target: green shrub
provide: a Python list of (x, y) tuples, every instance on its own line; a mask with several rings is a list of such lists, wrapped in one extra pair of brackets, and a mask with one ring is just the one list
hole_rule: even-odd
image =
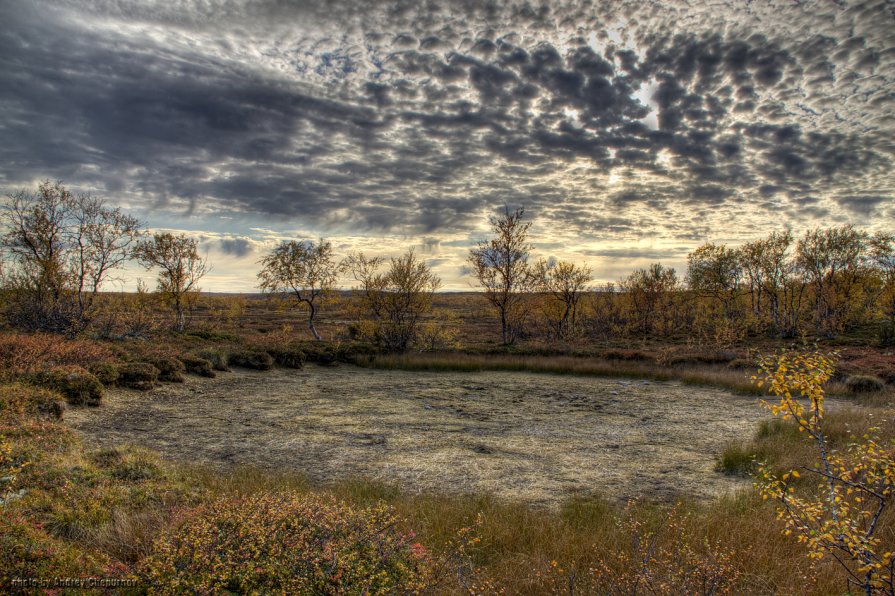
[(745, 477), (749, 476), (756, 470), (757, 466), (756, 462), (757, 454), (754, 450), (749, 449), (741, 444), (735, 442), (727, 445), (724, 449), (717, 463), (716, 469), (724, 474)]
[(0, 385), (0, 424), (13, 426), (21, 424), (25, 420), (31, 418), (58, 420), (63, 417), (65, 399), (57, 392), (39, 387), (15, 383)]
[(885, 348), (890, 347), (895, 347), (895, 322), (888, 321), (882, 324), (879, 331), (879, 340), (880, 346)]
[(99, 406), (103, 396), (103, 386), (96, 377), (86, 370), (78, 366), (60, 366), (32, 373), (23, 378), (30, 384), (57, 392), (63, 396), (69, 404), (78, 405)]
[(321, 365), (330, 366), (336, 365), (340, 361), (348, 361), (348, 355), (347, 350), (338, 346), (318, 342), (305, 348), (305, 353), (307, 361), (316, 363)]
[(211, 378), (215, 378), (216, 374), (212, 369), (212, 364), (208, 359), (193, 355), (185, 355), (180, 357), (180, 360), (184, 365), (187, 372), (200, 376)]
[(258, 370), (270, 370), (273, 366), (274, 362), (272, 357), (266, 352), (251, 350), (244, 350), (231, 354), (229, 360), (231, 365)]
[(884, 382), (877, 377), (865, 375), (852, 375), (846, 379), (845, 384), (849, 391), (853, 393), (861, 393), (878, 392), (884, 390)]
[(230, 371), (229, 364), (229, 356), (227, 351), (219, 348), (209, 348), (196, 352), (198, 356), (207, 360), (211, 363), (213, 370), (222, 371), (226, 372)]
[(182, 524), (156, 542), (154, 551), (141, 563), (141, 574), (151, 588), (160, 592), (226, 593), (375, 594), (416, 593), (427, 587), (433, 565), (427, 552), (396, 528), (397, 520), (392, 510), (382, 505), (367, 509), (356, 509), (331, 499), (310, 495), (282, 494), (263, 494), (219, 501), (186, 513)]
[(151, 364), (144, 362), (126, 363), (118, 368), (119, 375), (118, 384), (124, 387), (141, 390), (149, 390), (157, 385), (159, 374), (159, 370)]
[(159, 370), (158, 381), (180, 383), (185, 381), (183, 374), (186, 369), (184, 363), (174, 357), (154, 357), (149, 361), (155, 368)]
[(198, 329), (194, 330), (186, 331), (186, 335), (197, 337), (209, 341), (238, 341), (238, 337), (232, 333), (203, 329)]
[(14, 508), (3, 508), (0, 517), (0, 584), (7, 593), (36, 593), (45, 591), (36, 589), (19, 591), (10, 588), (12, 580), (16, 578), (39, 577), (49, 578), (58, 577), (79, 577), (104, 575), (103, 570), (108, 568), (109, 562), (99, 554), (85, 552), (68, 542), (51, 535), (41, 524), (37, 523), (22, 510)]
[(277, 365), (289, 368), (298, 369), (302, 368), (306, 357), (304, 351), (298, 348), (290, 347), (285, 347), (281, 348), (269, 348), (266, 351), (273, 359)]
[(115, 479), (131, 482), (135, 482), (159, 478), (162, 474), (157, 457), (150, 452), (141, 449), (129, 447), (122, 448), (116, 447), (99, 450), (90, 454), (90, 459), (100, 467), (108, 471)]
[(107, 387), (112, 386), (118, 381), (119, 374), (117, 365), (111, 362), (98, 362), (90, 365), (88, 369), (103, 385)]

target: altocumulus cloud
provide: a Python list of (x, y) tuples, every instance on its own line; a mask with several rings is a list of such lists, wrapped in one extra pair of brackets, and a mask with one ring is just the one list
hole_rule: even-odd
[(677, 248), (684, 240), (719, 238), (736, 241), (780, 225), (782, 216), (794, 228), (849, 222), (873, 227), (895, 217), (895, 83), (895, 8), (887, 2), (707, 3), (704, 9), (682, 2), (351, 2), (287, 3), (271, 0), (169, 2), (9, 0), (0, 7), (0, 185), (11, 191), (50, 177), (101, 195), (153, 217), (189, 218), (191, 229), (222, 231), (219, 217), (227, 217), (229, 235), (216, 246), (221, 255), (245, 259), (256, 249), (250, 227), (290, 226), (336, 238), (417, 236), (427, 251), (447, 276), (460, 276), (463, 247), (482, 234), (487, 215), (506, 204), (524, 206), (535, 219), (537, 235), (547, 243), (571, 246), (568, 257), (619, 255), (606, 246), (629, 241), (631, 259), (677, 254), (642, 241), (661, 236)]

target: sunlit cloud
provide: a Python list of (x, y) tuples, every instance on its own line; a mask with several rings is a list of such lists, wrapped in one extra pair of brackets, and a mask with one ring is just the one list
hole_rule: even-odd
[(0, 6), (0, 165), (0, 186), (8, 193), (51, 177), (134, 211), (152, 230), (178, 230), (197, 238), (214, 267), (204, 286), (215, 291), (252, 291), (262, 253), (283, 240), (329, 238), (342, 254), (359, 250), (390, 257), (412, 247), (430, 261), (449, 289), (469, 289), (463, 263), (469, 246), (487, 234), (488, 217), (505, 208), (524, 207), (531, 218), (537, 255), (590, 263), (598, 280), (610, 281), (653, 260), (682, 267), (688, 250), (707, 240), (737, 243), (785, 226), (797, 229), (847, 223), (878, 229), (895, 219), (895, 14), (886, 2), (749, 3), (615, 2), (488, 3), (451, 1), (437, 3), (371, 2), (285, 3), (272, 0), (177, 2), (12, 0)]

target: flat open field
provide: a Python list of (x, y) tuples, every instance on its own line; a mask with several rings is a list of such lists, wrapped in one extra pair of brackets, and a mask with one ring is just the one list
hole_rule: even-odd
[(406, 490), (454, 492), (483, 491), (537, 505), (551, 505), (575, 492), (595, 491), (619, 499), (641, 494), (657, 499), (686, 495), (706, 498), (741, 484), (712, 470), (724, 443), (737, 436), (751, 437), (757, 421), (766, 414), (753, 398), (737, 396), (715, 389), (643, 381), (497, 372), (463, 373), (429, 373), (371, 370), (347, 366), (331, 368), (311, 366), (303, 370), (279, 369), (263, 373), (240, 369), (211, 380), (189, 377), (184, 384), (168, 384), (147, 393), (119, 389), (111, 392), (101, 408), (69, 411), (68, 423), (83, 434), (89, 446), (131, 443), (158, 450), (174, 459), (218, 465), (247, 465), (301, 471), (319, 483), (357, 475), (397, 484)]

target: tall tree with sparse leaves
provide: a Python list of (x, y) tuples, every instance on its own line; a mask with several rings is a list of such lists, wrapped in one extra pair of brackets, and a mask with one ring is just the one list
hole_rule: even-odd
[(350, 255), (346, 261), (346, 266), (360, 285), (358, 292), (373, 328), (372, 333), (374, 339), (389, 351), (400, 352), (406, 351), (417, 339), (422, 317), (430, 311), (434, 293), (441, 285), (441, 280), (424, 261), (420, 260), (411, 249), (399, 257), (390, 259), (388, 269), (384, 272), (379, 272), (384, 260), (379, 257), (367, 257), (361, 253)]
[(152, 239), (140, 242), (135, 249), (134, 256), (147, 269), (158, 268), (157, 289), (160, 294), (171, 303), (175, 316), (175, 329), (182, 332), (186, 326), (186, 312), (190, 307), (191, 299), (200, 292), (198, 283), (209, 270), (206, 258), (199, 254), (197, 240), (183, 235), (175, 235), (168, 233), (154, 234)]
[(524, 292), (529, 288), (532, 278), (528, 261), (532, 247), (528, 242), (528, 234), (532, 222), (523, 222), (524, 209), (518, 209), (512, 212), (506, 207), (503, 216), (490, 218), (493, 239), (480, 241), (470, 252), (468, 259), (472, 272), (484, 290), (485, 297), (498, 311), (500, 317), (502, 342), (506, 345), (514, 343), (519, 330), (518, 322), (521, 318)]
[(104, 201), (88, 194), (75, 194), (58, 182), (43, 181), (35, 194), (23, 190), (8, 196), (0, 213), (0, 243), (7, 261), (6, 282), (12, 294), (12, 303), (6, 313), (14, 325), (34, 330), (77, 333), (89, 325), (96, 313), (98, 293), (114, 271), (130, 258), (132, 244), (141, 236), (141, 223), (135, 218), (107, 205)]
[(577, 330), (579, 305), (582, 295), (588, 290), (588, 286), (591, 281), (591, 269), (585, 265), (578, 265), (565, 261), (550, 262), (541, 258), (535, 266), (533, 273), (539, 291), (549, 294), (562, 305), (562, 314), (557, 326), (558, 335), (562, 338), (567, 338), (575, 334)]
[(319, 311), (321, 303), (332, 290), (343, 268), (334, 258), (332, 244), (321, 239), (318, 243), (309, 241), (301, 242), (295, 241), (283, 242), (261, 261), (263, 268), (258, 276), (262, 290), (271, 294), (292, 295), (298, 303), (308, 308), (308, 328), (317, 341), (322, 339), (315, 326), (315, 318)]

